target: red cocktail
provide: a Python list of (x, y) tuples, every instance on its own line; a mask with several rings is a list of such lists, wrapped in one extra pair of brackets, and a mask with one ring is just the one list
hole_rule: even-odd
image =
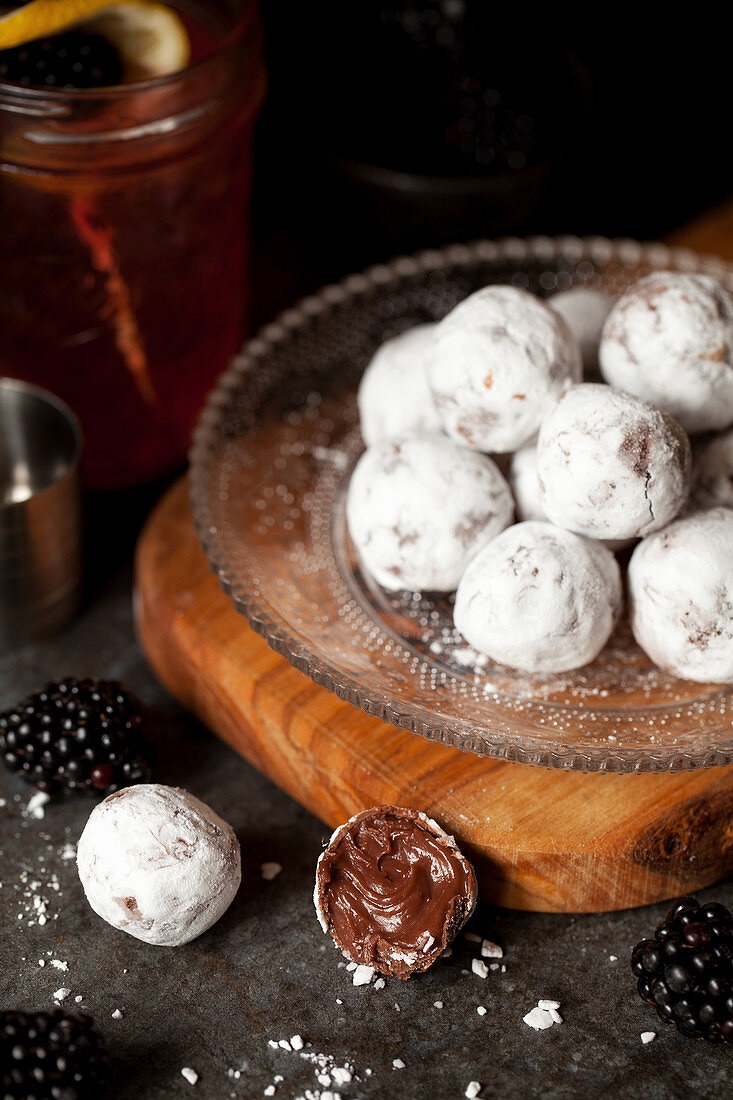
[(184, 457), (193, 424), (208, 388), (241, 342), (245, 295), (252, 128), (263, 87), (260, 32), (255, 2), (220, 4), (181, 12), (191, 43), (191, 61), (183, 71), (146, 81), (72, 91), (0, 82), (0, 372), (41, 384), (66, 400), (81, 418), (86, 438), (86, 480), (93, 488), (130, 485), (170, 470)]

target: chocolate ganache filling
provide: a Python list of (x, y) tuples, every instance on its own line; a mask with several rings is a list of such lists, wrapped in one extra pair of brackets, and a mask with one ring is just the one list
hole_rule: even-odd
[(316, 902), (322, 921), (344, 953), (354, 961), (400, 977), (428, 968), (440, 955), (474, 909), (477, 893), (475, 872), (449, 836), (435, 822), (413, 810), (388, 806), (362, 812), (338, 829), (317, 865)]

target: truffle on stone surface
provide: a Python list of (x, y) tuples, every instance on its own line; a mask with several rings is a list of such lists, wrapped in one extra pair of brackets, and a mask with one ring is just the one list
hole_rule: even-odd
[(317, 863), (314, 902), (319, 922), (345, 956), (353, 962), (404, 979), (429, 968), (438, 959), (472, 913), (478, 896), (475, 872), (454, 841), (436, 822), (416, 810), (388, 805), (359, 812), (335, 831)]
[(203, 933), (221, 917), (233, 900), (241, 880), (240, 846), (232, 828), (202, 802), (184, 790), (157, 784), (140, 784), (110, 795), (92, 811), (78, 843), (77, 860), (79, 875), (91, 908), (101, 917), (116, 928), (150, 944), (172, 946), (185, 944)]

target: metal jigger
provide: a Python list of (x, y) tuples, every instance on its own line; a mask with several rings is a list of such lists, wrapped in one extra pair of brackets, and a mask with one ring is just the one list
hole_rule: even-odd
[(75, 613), (80, 599), (82, 522), (79, 466), (83, 443), (80, 425), (70, 408), (47, 391), (14, 379), (0, 378), (0, 653), (5, 653), (59, 629)]

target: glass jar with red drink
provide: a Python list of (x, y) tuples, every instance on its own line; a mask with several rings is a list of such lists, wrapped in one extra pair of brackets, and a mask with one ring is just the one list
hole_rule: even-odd
[(81, 419), (86, 439), (86, 483), (95, 489), (128, 486), (170, 471), (182, 460), (204, 396), (241, 341), (244, 314), (253, 123), (263, 95), (264, 75), (257, 5), (251, 0), (198, 0), (192, 7), (175, 6), (190, 38), (190, 63), (173, 74), (109, 87), (60, 91), (11, 81), (0, 82), (0, 372), (44, 386), (68, 402)]

